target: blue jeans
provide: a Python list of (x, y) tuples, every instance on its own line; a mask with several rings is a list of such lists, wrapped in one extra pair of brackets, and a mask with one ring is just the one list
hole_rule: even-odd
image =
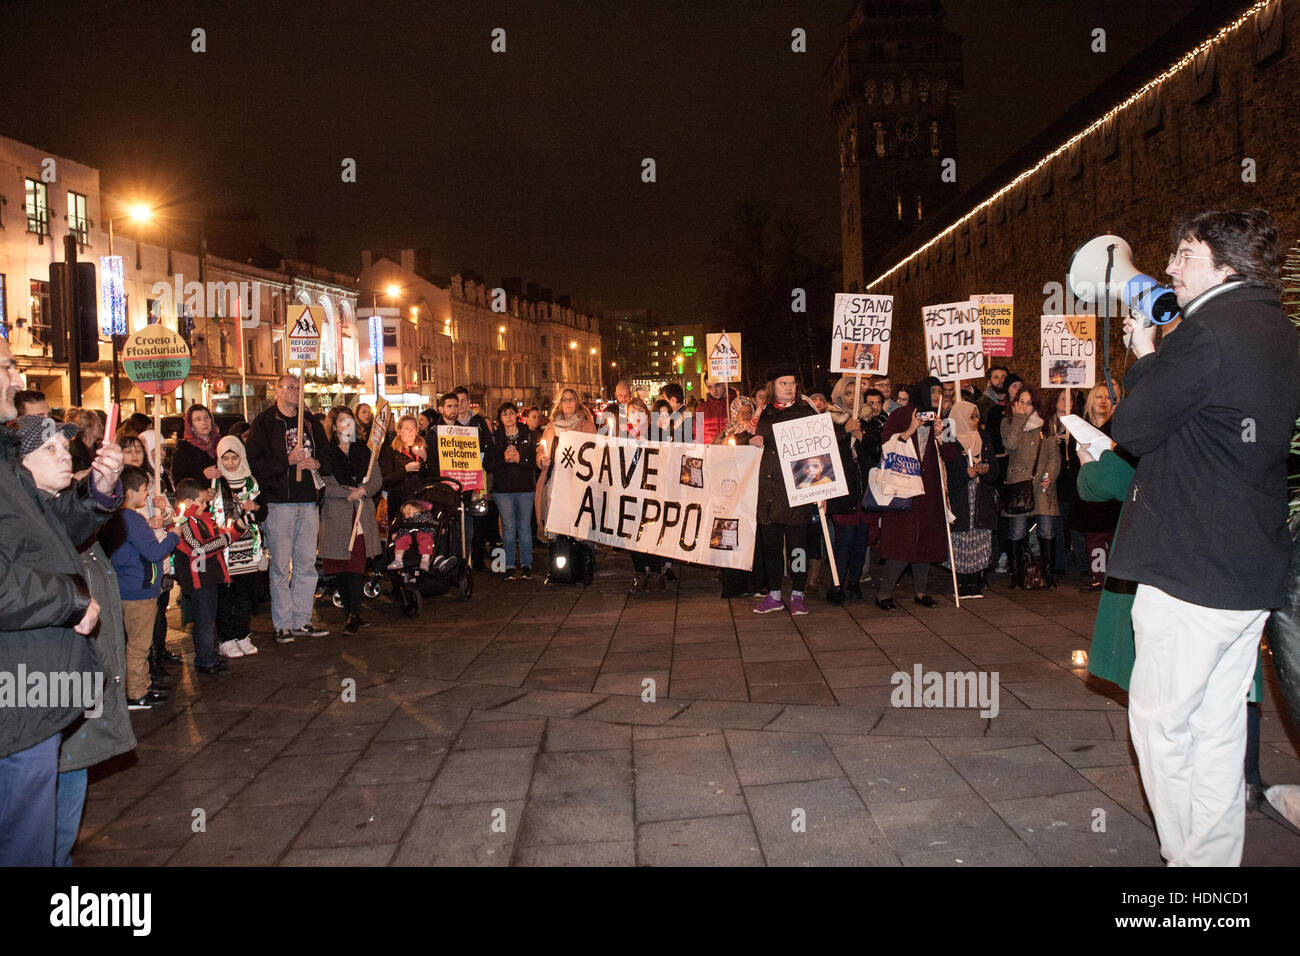
[(504, 552), (507, 568), (532, 567), (532, 540), (530, 518), (533, 510), (534, 492), (516, 493), (493, 492), (501, 520)]
[(1024, 540), (1027, 536), (1031, 520), (1037, 523), (1037, 536), (1041, 539), (1052, 539), (1055, 535), (1061, 520), (1059, 516), (1022, 514), (1009, 516), (1008, 520), (1009, 532), (1009, 540), (1014, 542)]
[(88, 777), (88, 769), (83, 769), (59, 773), (57, 784), (57, 825), (55, 859), (54, 865), (60, 867), (69, 866), (69, 858), (76, 841), (84, 808)]
[(17, 866), (51, 866), (54, 861), (56, 830), (56, 789), (58, 761), (61, 734), (55, 733), (44, 740), (22, 751), (0, 758), (0, 867)]
[(316, 558), (319, 524), (319, 512), (315, 503), (269, 503), (265, 528), (271, 560), (270, 581), (273, 626), (277, 630), (295, 630), (306, 626), (311, 622), (317, 579)]
[(219, 661), (216, 648), (216, 622), (219, 588), (216, 584), (212, 586), (191, 590), (187, 596), (193, 613), (192, 635), (195, 651), (195, 662), (197, 666), (210, 667), (215, 666)]

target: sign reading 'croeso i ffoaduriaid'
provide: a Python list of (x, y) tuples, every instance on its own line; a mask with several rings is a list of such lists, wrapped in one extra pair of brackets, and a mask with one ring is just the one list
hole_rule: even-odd
[(556, 442), (550, 506), (545, 524), (548, 532), (658, 555), (676, 560), (727, 568), (749, 569), (753, 558), (760, 449), (746, 446), (708, 445), (633, 440), (567, 431)]

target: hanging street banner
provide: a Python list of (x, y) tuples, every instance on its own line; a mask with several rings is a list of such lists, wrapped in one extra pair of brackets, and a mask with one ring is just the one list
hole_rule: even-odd
[(123, 258), (119, 256), (100, 256), (100, 275), (102, 295), (102, 305), (100, 317), (101, 330), (105, 336), (123, 335), (127, 333)]
[(1096, 341), (1094, 316), (1086, 315), (1058, 316), (1044, 315), (1041, 319), (1041, 359), (1040, 382), (1043, 388), (1091, 388), (1095, 383)]
[(314, 365), (319, 362), (321, 327), (325, 322), (324, 307), (298, 304), (291, 304), (287, 311), (286, 326), (288, 330), (289, 353), (288, 358), (290, 362)]
[(557, 440), (546, 531), (696, 564), (750, 570), (754, 549), (760, 448), (745, 446), (685, 444), (609, 437), (569, 430)]
[(928, 374), (943, 382), (980, 378), (985, 376), (985, 363), (978, 305), (972, 300), (923, 307), (923, 321), (925, 334)]
[(738, 382), (742, 381), (741, 370), (741, 332), (724, 332), (718, 333), (707, 333), (706, 338), (706, 349), (708, 362), (709, 378), (717, 381)]
[(485, 477), (480, 450), (478, 427), (437, 425), (436, 429), (437, 435), (437, 457), (439, 473), (443, 476), (458, 480), (465, 491), (485, 489)]
[(1014, 296), (1010, 294), (987, 294), (971, 297), (978, 307), (983, 340), (983, 351), (986, 356), (995, 357), (1009, 357), (1013, 355), (1013, 328)]
[(781, 470), (789, 503), (792, 507), (833, 499), (847, 495), (848, 491), (832, 420), (829, 414), (819, 414), (773, 425), (774, 439), (777, 443)]
[(144, 326), (127, 338), (122, 349), (123, 366), (128, 378), (144, 392), (160, 396), (173, 393), (188, 377), (191, 364), (190, 350), (184, 338), (177, 332), (160, 324)]
[(834, 306), (830, 366), (831, 371), (852, 374), (888, 375), (889, 346), (892, 327), (893, 296), (889, 295), (867, 295), (836, 293)]

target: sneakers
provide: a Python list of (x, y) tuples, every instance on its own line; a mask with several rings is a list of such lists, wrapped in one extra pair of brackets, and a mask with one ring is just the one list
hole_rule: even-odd
[(796, 616), (808, 614), (803, 595), (798, 593), (793, 593), (790, 602), (790, 608), (791, 614)]
[(330, 635), (330, 630), (323, 629), (316, 625), (309, 623), (301, 627), (294, 629), (287, 632), (296, 637), (317, 638)]
[(295, 639), (294, 632), (286, 629), (280, 629), (275, 631), (275, 640), (277, 644), (284, 644), (293, 643)]
[(239, 642), (233, 639), (219, 643), (218, 652), (222, 657), (231, 658), (237, 658), (246, 655)]
[(783, 609), (784, 605), (780, 597), (768, 594), (760, 603), (753, 608), (753, 612), (757, 614), (764, 614)]
[(530, 566), (524, 566), (519, 569), (519, 578), (522, 580), (529, 580), (532, 576)]
[(518, 574), (517, 569), (513, 567), (506, 569), (505, 576), (505, 580), (515, 580)]
[(151, 709), (154, 705), (165, 702), (169, 699), (169, 695), (152, 688), (144, 696), (134, 699), (127, 698), (128, 710), (140, 710)]
[(240, 649), (246, 657), (260, 653), (252, 641), (252, 634), (250, 633), (237, 642)]

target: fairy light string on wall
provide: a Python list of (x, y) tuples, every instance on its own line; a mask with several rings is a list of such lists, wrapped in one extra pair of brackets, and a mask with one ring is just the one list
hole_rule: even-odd
[(865, 286), (864, 291), (869, 291), (888, 280), (902, 269), (969, 223), (981, 212), (990, 208), (1001, 198), (1032, 177), (1075, 145), (1098, 130), (1109, 121), (1139, 102), (1150, 92), (1163, 84), (1193, 63), (1201, 54), (1224, 41), (1275, 0), (1260, 0), (1237, 18), (1187, 53), (1171, 66), (1085, 128), (1018, 175), (909, 255)]

